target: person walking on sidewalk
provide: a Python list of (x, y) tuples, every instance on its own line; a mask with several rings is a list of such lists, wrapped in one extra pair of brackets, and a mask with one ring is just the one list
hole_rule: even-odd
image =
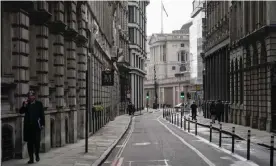
[(22, 106), (19, 110), (20, 114), (25, 114), (24, 119), (24, 139), (27, 143), (27, 147), (30, 160), (29, 159), (28, 164), (30, 164), (34, 163), (34, 159), (33, 155), (35, 150), (36, 161), (38, 162), (40, 160), (39, 153), (40, 149), (41, 131), (44, 128), (45, 124), (44, 108), (42, 102), (36, 100), (35, 93), (34, 91), (29, 91), (28, 94), (28, 98), (27, 100), (23, 102)]
[(224, 105), (222, 104), (221, 100), (218, 100), (217, 104), (216, 105), (216, 113), (217, 119), (219, 122), (220, 124), (221, 120), (221, 117)]
[(131, 115), (133, 111), (132, 112), (133, 106), (133, 105), (131, 101), (129, 101), (128, 107), (128, 111), (129, 115)]
[(210, 106), (210, 111), (211, 115), (212, 123), (215, 123), (216, 117), (216, 106), (214, 101), (213, 100)]
[(195, 102), (195, 100), (191, 106), (192, 112), (192, 120), (196, 120), (197, 112), (197, 106)]

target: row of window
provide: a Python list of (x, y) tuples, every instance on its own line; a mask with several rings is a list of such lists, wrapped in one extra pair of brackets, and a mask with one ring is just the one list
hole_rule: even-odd
[(129, 28), (129, 40), (131, 44), (135, 44), (141, 47), (143, 51), (144, 49), (145, 51), (146, 45), (146, 36), (142, 35), (144, 34), (140, 32), (139, 29), (135, 28)]

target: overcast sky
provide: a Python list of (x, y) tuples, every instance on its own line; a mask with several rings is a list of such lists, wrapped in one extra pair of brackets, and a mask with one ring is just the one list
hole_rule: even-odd
[[(170, 33), (174, 30), (179, 30), (183, 24), (187, 22), (191, 19), (190, 17), (192, 10), (192, 4), (193, 0), (162, 0), (166, 10), (168, 14), (168, 18), (165, 13), (164, 11), (163, 16), (163, 27), (164, 33)], [(150, 4), (147, 7), (147, 36), (149, 36), (153, 33), (160, 33), (161, 31), (161, 0), (150, 0)]]

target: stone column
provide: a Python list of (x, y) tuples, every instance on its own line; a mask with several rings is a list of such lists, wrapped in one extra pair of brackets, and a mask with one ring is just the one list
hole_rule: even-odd
[[(266, 131), (270, 131), (269, 132), (273, 129), (270, 127), (272, 127), (271, 123), (274, 121), (276, 121), (275, 119), (275, 99), (272, 98), (272, 96), (276, 94), (273, 93), (276, 93), (275, 90), (274, 91), (276, 85), (274, 84), (272, 84), (272, 77), (271, 79), (272, 72), (272, 68), (267, 66), (267, 77), (266, 81), (267, 91), (267, 116), (266, 127)], [(275, 62), (276, 61), (276, 57), (274, 53), (276, 50), (276, 44), (275, 46), (276, 40), (276, 35), (275, 33), (271, 33), (265, 40), (266, 50), (268, 59), (267, 57), (267, 61), (270, 62)], [(268, 2), (273, 4), (270, 5), (275, 5), (276, 3), (274, 2)], [(275, 67), (275, 63), (274, 63), (273, 68)], [(272, 10), (272, 9), (273, 8), (269, 9)], [(273, 17), (274, 19), (276, 18), (274, 17)], [(274, 76), (276, 75), (274, 74), (273, 74)], [(272, 112), (273, 110), (274, 112)], [(274, 70), (275, 72), (275, 69)], [(275, 128), (274, 129), (275, 131)]]
[[(29, 25), (29, 18), (28, 13), (22, 10), (18, 10), (11, 13), (11, 17), (13, 18), (11, 22), (12, 26), (12, 45), (11, 49), (13, 62), (12, 64), (12, 68), (14, 75), (14, 81), (17, 85), (15, 89), (15, 94), (14, 92), (15, 99), (14, 108), (18, 111), (26, 97), (26, 95), (29, 90), (29, 52), (29, 29), (28, 31)], [(18, 158), (27, 157), (27, 148), (26, 144), (23, 140), (23, 118), (16, 118), (15, 130), (20, 131), (15, 133), (15, 147), (14, 151), (15, 153), (15, 157)]]
[(176, 104), (176, 100), (175, 95), (176, 92), (175, 91), (176, 89), (174, 85), (173, 87), (173, 106), (177, 105)]
[[(48, 69), (49, 69), (48, 64), (48, 56), (49, 52), (48, 49), (49, 47), (48, 42), (49, 31), (47, 26), (43, 25), (38, 25), (40, 26), (36, 26), (36, 51), (37, 55), (36, 60), (36, 67), (37, 67), (36, 71), (38, 78), (38, 83), (39, 87), (38, 98), (42, 103), (46, 111), (49, 106), (49, 85), (48, 87), (49, 82)], [(50, 121), (50, 115), (45, 115), (45, 129), (42, 131), (41, 146), (42, 151), (48, 151), (50, 148), (50, 123), (46, 123)]]
[(135, 85), (134, 80), (135, 82), (134, 78), (134, 74), (132, 72), (131, 75), (131, 100), (132, 104), (134, 104), (135, 90)]
[(76, 84), (77, 74), (76, 66), (77, 68), (76, 51), (76, 46), (75, 42), (71, 40), (72, 41), (66, 41), (65, 43), (66, 47), (67, 61), (67, 70), (68, 90), (68, 103), (69, 107), (72, 112), (70, 112), (70, 127), (71, 129), (69, 130), (70, 134), (69, 139), (70, 137), (70, 143), (73, 143), (77, 141), (77, 119), (76, 104), (77, 106), (76, 97)]
[(57, 135), (56, 133), (57, 139), (56, 137), (57, 142), (57, 146), (61, 146), (65, 145), (64, 124), (64, 115), (62, 114), (64, 105), (64, 39), (63, 35), (59, 34), (56, 34), (55, 37), (53, 45), (54, 49), (54, 64), (55, 72), (54, 77), (55, 75), (55, 80), (56, 93), (55, 95), (57, 112), (61, 112), (57, 115), (56, 120), (57, 123), (56, 130)]

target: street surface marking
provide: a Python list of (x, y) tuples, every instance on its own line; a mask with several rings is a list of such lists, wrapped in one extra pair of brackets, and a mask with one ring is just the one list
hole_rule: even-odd
[(115, 166), (121, 166), (123, 163), (123, 159), (125, 159), (121, 157), (119, 160), (117, 165)]
[(158, 119), (158, 122), (164, 126), (171, 134), (178, 138), (181, 142), (187, 146), (196, 153), (199, 157), (203, 159), (203, 161), (204, 161), (210, 166), (215, 166), (215, 164), (213, 163), (199, 151), (194, 147), (185, 141), (185, 140), (175, 133), (168, 127), (164, 123), (160, 121), (160, 119), (161, 115)]
[(135, 117), (133, 117), (131, 128), (129, 133), (127, 137), (124, 141), (122, 145), (119, 146), (121, 146), (115, 157), (113, 162), (112, 162), (111, 166), (117, 166), (118, 161), (119, 163), (119, 158), (120, 158), (124, 149), (132, 134), (134, 130)]
[(137, 146), (141, 146), (150, 145), (152, 143), (148, 142), (145, 142), (141, 143), (134, 143), (133, 145)]
[[(207, 144), (208, 144), (221, 151), (227, 154), (231, 155), (237, 159), (242, 161), (243, 162), (243, 166), (244, 166), (244, 164), (248, 165), (249, 166), (259, 166), (259, 165), (251, 161), (246, 161), (248, 160), (243, 157), (237, 154), (234, 154), (230, 151), (226, 149), (222, 148), (221, 148), (217, 145), (213, 143), (211, 143), (207, 140), (197, 135), (195, 135), (186, 131), (183, 129), (181, 129), (185, 132), (190, 135), (194, 136), (199, 139), (206, 143)], [(158, 121), (161, 123), (163, 123), (160, 120)], [(233, 165), (231, 166), (235, 166), (237, 165)], [(158, 117), (160, 118), (163, 116)], [(164, 126), (166, 126), (165, 124)]]
[(225, 157), (220, 157), (221, 159), (228, 160), (232, 161), (234, 164), (235, 160), (234, 161), (231, 157), (227, 156), (223, 156)]
[(120, 148), (124, 145), (117, 145), (116, 148)]

